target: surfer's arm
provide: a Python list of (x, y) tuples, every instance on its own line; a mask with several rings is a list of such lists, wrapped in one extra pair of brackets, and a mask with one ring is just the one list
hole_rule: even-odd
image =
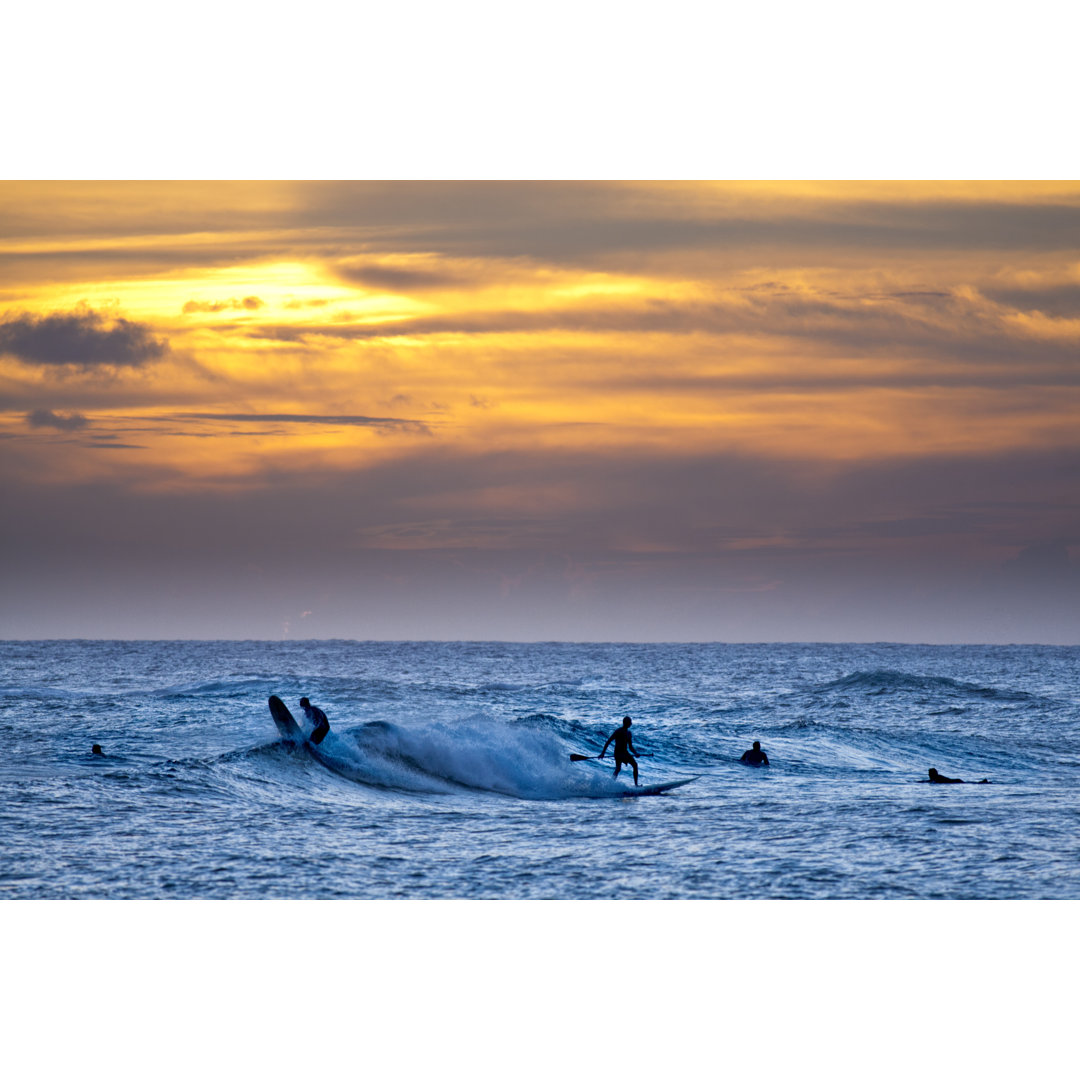
[(608, 747), (614, 738), (616, 733), (613, 732), (611, 736), (607, 739), (601, 752), (598, 758), (603, 758), (605, 755)]
[(767, 766), (769, 765), (769, 760), (767, 756), (763, 750), (762, 755), (763, 764)]

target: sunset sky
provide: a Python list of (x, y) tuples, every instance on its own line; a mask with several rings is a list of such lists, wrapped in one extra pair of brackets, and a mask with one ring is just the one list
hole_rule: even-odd
[(1080, 642), (1080, 183), (7, 182), (0, 183), (0, 480), (4, 489), (2, 637), (304, 637), (565, 640)]

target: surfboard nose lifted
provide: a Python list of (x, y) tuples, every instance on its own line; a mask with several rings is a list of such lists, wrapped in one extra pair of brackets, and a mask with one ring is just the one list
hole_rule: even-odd
[(269, 700), (269, 708), (273, 719), (281, 735), (293, 741), (302, 742), (304, 738), (303, 732), (287, 707), (277, 695), (270, 695)]

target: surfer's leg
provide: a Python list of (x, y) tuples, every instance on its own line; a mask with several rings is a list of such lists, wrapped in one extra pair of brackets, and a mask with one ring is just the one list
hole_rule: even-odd
[(639, 785), (638, 784), (638, 766), (636, 758), (631, 757), (630, 761), (632, 765), (634, 781), (635, 786)]
[(621, 770), (622, 764), (621, 760), (617, 758), (615, 760), (615, 768), (613, 774), (613, 778), (617, 778)]

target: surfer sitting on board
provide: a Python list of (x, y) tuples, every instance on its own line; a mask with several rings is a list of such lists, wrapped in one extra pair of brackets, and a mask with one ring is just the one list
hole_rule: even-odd
[(622, 727), (615, 730), (608, 739), (599, 756), (600, 760), (604, 758), (608, 746), (614, 740), (614, 754), (615, 766), (613, 778), (617, 778), (624, 764), (632, 767), (635, 787), (638, 785), (638, 764), (634, 756), (636, 752), (633, 746), (630, 728), (632, 721), (629, 716), (625, 716), (622, 721)]
[[(948, 778), (938, 773), (936, 769), (932, 767), (928, 769), (929, 779), (923, 782), (938, 783), (965, 783), (964, 780), (957, 778)], [(977, 782), (980, 783), (989, 783), (989, 779), (984, 779)]]
[(312, 705), (307, 697), (302, 697), (299, 702), (307, 719), (315, 725), (314, 729), (309, 737), (311, 742), (318, 746), (329, 732), (329, 724), (326, 714), (319, 708)]
[(744, 752), (740, 759), (741, 762), (753, 766), (769, 765), (769, 761), (766, 753), (760, 749), (760, 741), (754, 741), (751, 749)]

